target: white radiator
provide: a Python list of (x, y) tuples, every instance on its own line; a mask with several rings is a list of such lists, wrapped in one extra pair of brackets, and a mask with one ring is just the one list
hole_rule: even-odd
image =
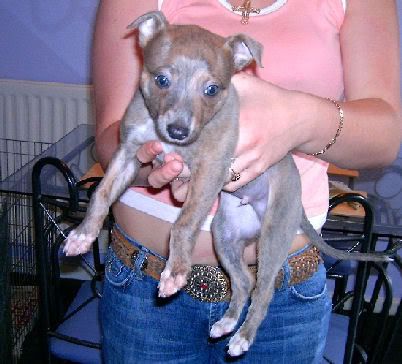
[(80, 124), (94, 123), (94, 118), (92, 96), (92, 88), (88, 85), (80, 85), (0, 79), (0, 138), (4, 138), (31, 141), (36, 141), (52, 143), (58, 140)]

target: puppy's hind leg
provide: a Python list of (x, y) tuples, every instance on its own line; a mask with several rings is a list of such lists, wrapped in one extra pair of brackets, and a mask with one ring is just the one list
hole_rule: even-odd
[[(212, 228), (215, 250), (224, 269), (229, 274), (231, 285), (231, 298), (229, 306), (222, 318), (213, 325), (210, 331), (210, 337), (217, 338), (226, 335), (233, 331), (238, 321), (242, 311), (250, 295), (251, 290), (254, 287), (255, 279), (244, 260), (244, 250), (246, 243), (245, 238), (259, 230), (259, 223), (257, 218), (253, 216), (256, 212), (248, 205), (241, 205), (239, 199), (230, 194), (222, 193), (220, 203), (220, 207), (213, 221)], [(245, 216), (251, 216), (245, 223)]]
[(130, 184), (133, 181), (139, 170), (140, 163), (135, 156), (137, 147), (125, 145), (122, 145), (113, 158), (103, 178), (91, 198), (84, 220), (76, 229), (72, 230), (66, 239), (63, 251), (69, 256), (77, 255), (87, 252), (98, 235), (111, 205)]
[[(287, 256), (290, 244), (285, 244), (281, 237), (280, 231), (276, 234), (278, 238), (276, 239), (269, 238), (270, 235), (275, 234), (276, 227), (271, 226), (264, 232), (262, 232), (261, 242), (259, 244), (259, 253), (257, 277), (256, 285), (251, 298), (251, 303), (245, 321), (229, 342), (228, 354), (232, 356), (238, 356), (247, 351), (253, 342), (257, 333), (257, 330), (267, 313), (269, 304), (271, 302), (275, 288), (275, 279), (281, 267)], [(264, 245), (263, 252), (260, 249), (261, 245)], [(283, 247), (279, 248), (281, 243)]]
[(267, 171), (269, 183), (268, 203), (261, 223), (262, 227), (257, 249), (258, 253), (258, 268), (256, 285), (251, 298), (251, 303), (245, 321), (229, 342), (228, 353), (232, 356), (238, 356), (247, 351), (255, 339), (259, 326), (266, 315), (275, 290), (275, 279), (288, 255), (292, 242), (300, 225), (302, 209), (300, 195), (300, 181), (297, 177), (297, 172), (290, 158), (285, 158)]

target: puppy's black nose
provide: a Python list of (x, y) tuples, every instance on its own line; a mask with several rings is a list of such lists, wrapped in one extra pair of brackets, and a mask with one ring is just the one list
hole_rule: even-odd
[(173, 124), (171, 124), (167, 126), (167, 130), (169, 135), (172, 139), (181, 140), (185, 139), (189, 134), (189, 128)]

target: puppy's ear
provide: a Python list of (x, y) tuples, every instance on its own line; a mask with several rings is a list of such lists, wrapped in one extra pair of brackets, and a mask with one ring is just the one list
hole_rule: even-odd
[(225, 45), (230, 47), (232, 49), (234, 65), (236, 71), (238, 71), (249, 65), (254, 59), (259, 67), (263, 67), (261, 60), (262, 53), (263, 47), (260, 43), (248, 36), (244, 34), (237, 34), (227, 38)]
[(146, 44), (158, 33), (167, 27), (168, 23), (163, 13), (159, 11), (153, 11), (147, 13), (143, 15), (138, 18), (127, 27), (129, 29), (133, 29), (138, 28), (139, 32), (139, 42), (141, 47), (145, 47)]

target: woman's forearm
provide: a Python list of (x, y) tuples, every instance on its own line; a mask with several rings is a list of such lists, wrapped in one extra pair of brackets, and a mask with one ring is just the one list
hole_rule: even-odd
[[(343, 130), (335, 143), (321, 158), (346, 168), (370, 168), (383, 166), (392, 162), (398, 153), (402, 130), (400, 98), (400, 60), (398, 22), (396, 4), (394, 0), (379, 2), (375, 0), (348, 0), (345, 19), (340, 32), (340, 42), (344, 75), (345, 99), (341, 106), (345, 113)], [(299, 101), (300, 109), (307, 121), (307, 127), (310, 133), (309, 142), (299, 146), (300, 150), (310, 153), (319, 151), (334, 137), (339, 124), (339, 114), (332, 104), (323, 99), (319, 100), (306, 95), (303, 100)]]
[[(344, 112), (344, 122), (343, 127), (334, 145), (329, 148), (320, 158), (344, 168), (362, 169), (379, 167), (389, 164), (396, 158), (399, 148), (401, 136), (401, 128), (400, 111), (395, 109), (385, 101), (377, 98), (372, 98), (343, 102), (339, 102)], [(310, 95), (302, 95), (299, 102), (300, 106), (299, 110), (305, 110), (304, 115), (309, 131), (309, 141), (296, 149), (309, 154), (322, 150), (331, 139), (335, 136), (340, 120), (339, 112), (333, 103), (325, 99), (320, 99)]]
[(141, 57), (136, 46), (136, 37), (133, 31), (128, 31), (127, 26), (140, 15), (148, 11), (157, 9), (157, 0), (151, 0), (146, 1), (132, 0), (107, 1), (100, 1), (96, 20), (92, 56), (92, 73), (94, 88), (96, 123), (96, 144), (98, 157), (103, 167), (107, 166), (108, 162), (116, 149), (119, 141), (119, 124), (132, 97), (138, 86), (139, 75), (141, 68)]
[(340, 40), (344, 73), (345, 97), (346, 102), (342, 106), (345, 113), (345, 124), (336, 146), (334, 145), (322, 158), (344, 167), (355, 168), (366, 168), (379, 167), (391, 163), (396, 156), (399, 149), (402, 126), (401, 122), (400, 91), (400, 62), (398, 22), (396, 4), (394, 0), (379, 2), (375, 0), (349, 0), (344, 22), (340, 34)]

